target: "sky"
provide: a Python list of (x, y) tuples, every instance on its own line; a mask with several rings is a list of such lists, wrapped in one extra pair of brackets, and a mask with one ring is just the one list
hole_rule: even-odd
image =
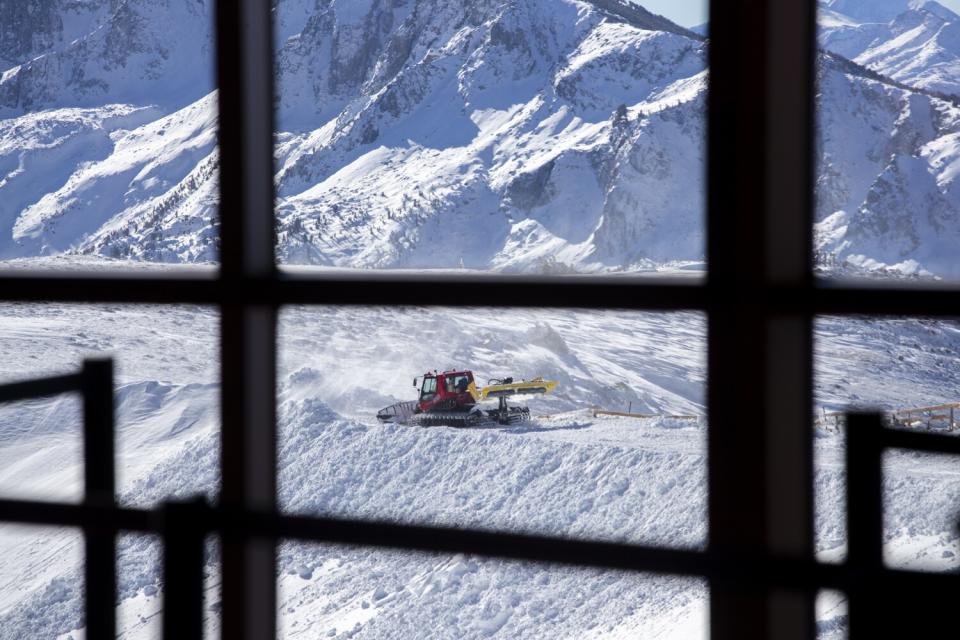
[[(652, 12), (666, 17), (679, 25), (689, 27), (702, 24), (707, 21), (708, 9), (708, 0), (633, 0), (637, 3)], [(956, 0), (959, 4), (960, 0)]]
[[(655, 13), (662, 15), (683, 26), (690, 27), (706, 23), (708, 14), (708, 0), (632, 0)], [(937, 0), (943, 5), (960, 15), (960, 0)]]
[(960, 14), (960, 0), (938, 0), (940, 4), (944, 5), (956, 13)]

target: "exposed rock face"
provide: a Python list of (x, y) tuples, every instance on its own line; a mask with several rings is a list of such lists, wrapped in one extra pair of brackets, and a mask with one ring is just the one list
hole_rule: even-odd
[(60, 4), (46, 0), (0, 0), (0, 64), (5, 69), (19, 64), (56, 47), (62, 41), (63, 27)]
[(173, 107), (184, 106), (202, 97), (213, 89), (212, 54), (212, 15), (209, 0), (57, 0), (45, 2), (31, 0), (25, 4), (16, 1), (0, 5), (0, 16), (11, 19), (10, 28), (3, 22), (9, 48), (0, 49), (0, 55), (12, 62), (0, 78), (0, 117), (61, 106), (96, 106), (113, 102), (146, 102)]

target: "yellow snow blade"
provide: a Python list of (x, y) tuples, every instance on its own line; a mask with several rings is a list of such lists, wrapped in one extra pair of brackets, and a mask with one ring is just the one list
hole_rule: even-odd
[(474, 401), (480, 401), (482, 398), (481, 394), (478, 389), (474, 381), (471, 381), (468, 386), (467, 390), (470, 394), (473, 397)]
[(542, 378), (534, 378), (533, 380), (517, 382), (508, 384), (501, 384), (491, 385), (481, 388), (479, 392), (481, 400), (505, 396), (539, 394), (545, 394), (554, 390), (560, 381), (549, 381)]

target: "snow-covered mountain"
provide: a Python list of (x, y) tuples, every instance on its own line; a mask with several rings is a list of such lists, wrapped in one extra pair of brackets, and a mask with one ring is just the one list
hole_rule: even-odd
[[(277, 165), (279, 258), (283, 261), (345, 267), (463, 267), (512, 271), (611, 271), (655, 268), (666, 263), (700, 262), (704, 259), (706, 40), (625, 0), (481, 0), (464, 4), (437, 0), (277, 0)], [(0, 57), (11, 63), (0, 79), (0, 258), (69, 252), (168, 262), (215, 261), (217, 228), (216, 94), (210, 92), (211, 50), (208, 0), (52, 0), (33, 13), (0, 3), (12, 26), (0, 41)], [(912, 15), (947, 53), (953, 14), (935, 4), (826, 2), (825, 47), (865, 41), (862, 66), (826, 54), (821, 60), (821, 134), (818, 211), (818, 249), (844, 262), (950, 276), (960, 275), (960, 261), (951, 260), (959, 200), (954, 181), (959, 110), (943, 92), (954, 69), (948, 57), (923, 57), (923, 70), (896, 67), (893, 55), (879, 56), (880, 39), (894, 47)], [(870, 42), (859, 32), (892, 15)]]
[(924, 0), (818, 0), (823, 9), (845, 15), (864, 22), (883, 22), (888, 21), (911, 8), (924, 4)]
[(820, 42), (823, 47), (896, 80), (918, 88), (954, 95), (960, 95), (960, 16), (937, 2), (933, 1), (855, 3), (838, 1), (823, 3), (820, 18)]
[[(611, 13), (599, 7), (629, 8), (612, 2), (594, 4), (551, 0), (508, 2), (492, 1), (468, 4), (419, 2), (342, 17), (335, 4), (281, 48), (279, 67), (282, 138), (279, 169), (281, 255), (285, 261), (360, 266), (454, 266), (527, 270), (551, 264), (615, 268), (649, 261), (702, 258), (702, 206), (704, 47), (701, 40), (675, 26), (663, 32), (663, 22), (637, 12)], [(365, 24), (383, 25), (382, 33), (371, 32)]]
[(885, 265), (903, 273), (929, 272), (952, 277), (960, 276), (960, 261), (955, 257), (960, 236), (960, 193), (955, 178), (959, 166), (960, 111), (956, 104), (858, 75), (851, 62), (824, 56), (819, 77), (819, 135), (816, 225), (818, 249), (859, 266), (873, 269)]

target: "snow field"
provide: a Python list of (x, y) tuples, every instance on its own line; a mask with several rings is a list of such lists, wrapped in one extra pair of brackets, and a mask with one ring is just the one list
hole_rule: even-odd
[[(419, 430), (401, 426), (365, 427), (352, 422), (332, 423), (324, 417), (324, 409), (309, 401), (297, 409), (283, 411), (284, 423), (290, 425), (281, 445), (282, 470), (280, 479), (283, 508), (291, 511), (529, 532), (577, 537), (621, 540), (682, 547), (702, 547), (705, 543), (705, 479), (702, 452), (664, 451), (552, 441), (538, 438), (540, 428), (480, 430), (476, 433), (442, 429), (425, 441)], [(551, 429), (589, 429), (589, 422), (577, 420)], [(703, 434), (693, 428), (686, 436), (699, 445)], [(314, 460), (312, 466), (297, 464), (299, 458)], [(636, 425), (622, 425), (622, 429), (644, 429)], [(333, 448), (337, 456), (322, 455)]]
[[(592, 366), (598, 375), (629, 372), (629, 360), (643, 353), (650, 373), (666, 372), (677, 363), (655, 362), (652, 353), (673, 351), (680, 362), (696, 363), (703, 355), (663, 343), (625, 350), (625, 336), (596, 338), (597, 348), (621, 354), (610, 361), (588, 353), (587, 345), (566, 343), (577, 327), (577, 315), (556, 314), (557, 330), (536, 313), (480, 318), (489, 329), (477, 332), (468, 315), (374, 309), (357, 312), (327, 310), (311, 319), (306, 310), (292, 310), (284, 325), (307, 330), (284, 337), (292, 355), (303, 356), (329, 377), (326, 383), (304, 366), (281, 376), (284, 423), (282, 498), (290, 508), (452, 524), (463, 523), (626, 539), (651, 536), (669, 543), (667, 516), (652, 533), (629, 521), (627, 510), (650, 494), (678, 504), (702, 491), (701, 430), (670, 429), (667, 462), (638, 447), (613, 446), (617, 432), (636, 432), (634, 426), (605, 421), (609, 446), (583, 447), (589, 425), (582, 411), (570, 411), (576, 396), (604, 386), (589, 379)], [(188, 322), (180, 309), (70, 307), (64, 310), (19, 306), (8, 309), (9, 353), (47, 358), (44, 369), (58, 370), (95, 348), (118, 351), (122, 385), (118, 391), (121, 442), (133, 437), (138, 454), (155, 461), (152, 469), (137, 464), (138, 457), (122, 456), (122, 502), (147, 505), (168, 496), (216, 488), (216, 455), (215, 388), (179, 382), (211, 367), (203, 357), (215, 343), (214, 316), (198, 309)], [(390, 330), (404, 334), (425, 326), (448, 337), (451, 360), (475, 356), (506, 368), (527, 357), (547, 375), (568, 363), (580, 369), (569, 379), (571, 396), (552, 400), (569, 411), (544, 419), (551, 424), (540, 441), (525, 433), (430, 431), (380, 427), (364, 411), (396, 396), (361, 400), (370, 382), (365, 376), (350, 377), (350, 367), (363, 367), (357, 337), (367, 328), (367, 343), (391, 344)], [(158, 619), (156, 549), (142, 539), (121, 542), (122, 565), (134, 575), (122, 592), (121, 616), (127, 638), (153, 637)], [(46, 618), (40, 627), (30, 616), (44, 593), (26, 593), (0, 615), (12, 638), (37, 628), (65, 634), (72, 628), (67, 619), (79, 620), (78, 569), (62, 565), (58, 549), (46, 543), (47, 561), (63, 569), (70, 596), (63, 596), (64, 617)], [(141, 334), (144, 326), (151, 328), (147, 335), (162, 336), (177, 326), (196, 341), (165, 346), (162, 372), (145, 361), (161, 347)], [(41, 451), (46, 460), (69, 458), (64, 445), (38, 446), (43, 429), (37, 427), (14, 435)], [(690, 471), (673, 492), (662, 495), (654, 488), (657, 473), (666, 473), (680, 463)], [(702, 530), (694, 504), (680, 537), (688, 544), (701, 544)], [(397, 349), (377, 371), (382, 380), (392, 378), (408, 349)], [(654, 398), (655, 383), (637, 393), (625, 392), (623, 383), (607, 392), (609, 398)], [(659, 400), (680, 411), (701, 402), (672, 391)], [(352, 403), (357, 416), (341, 417), (316, 397), (319, 392), (344, 407)], [(534, 623), (517, 613), (512, 623), (503, 618), (500, 626), (530, 634)], [(527, 523), (544, 497), (563, 514), (556, 523), (544, 512)], [(496, 615), (477, 614), (477, 638), (496, 627)], [(573, 618), (549, 610), (542, 620), (589, 621), (589, 605)], [(594, 485), (582, 494), (576, 490), (583, 464), (588, 462)], [(473, 488), (490, 498), (480, 518), (476, 501), (463, 500)], [(698, 318), (680, 317), (679, 330), (697, 336)], [(317, 485), (334, 488), (321, 493), (306, 484), (337, 472)], [(75, 318), (70, 333), (59, 324), (64, 313)], [(657, 319), (649, 326), (661, 332), (670, 329), (666, 319)], [(646, 478), (629, 478), (631, 466), (648, 470)], [(318, 343), (312, 330), (326, 325), (326, 339)], [(405, 373), (395, 395), (409, 394)], [(508, 342), (516, 343), (516, 354), (503, 353)], [(657, 521), (656, 508), (650, 509), (644, 521)], [(343, 350), (354, 347), (353, 360), (343, 359)], [(369, 487), (352, 474), (370, 475)], [(650, 604), (644, 612), (670, 613)], [(314, 349), (299, 349), (301, 340), (314, 343)], [(397, 494), (411, 496), (407, 505), (396, 500)], [(26, 572), (37, 562), (26, 555)], [(131, 373), (148, 381), (128, 382)], [(580, 581), (569, 577), (560, 584), (573, 585)], [(406, 571), (423, 569), (408, 561)], [(512, 451), (523, 451), (512, 465)], [(493, 579), (500, 570), (484, 569)], [(171, 383), (156, 381), (159, 372)], [(310, 608), (297, 615), (315, 616)], [(605, 320), (596, 318), (598, 332)], [(329, 457), (331, 448), (343, 454)]]
[[(535, 310), (335, 308), (285, 308), (280, 322), (281, 505), (294, 512), (477, 527), (699, 548), (706, 542), (704, 460), (706, 421), (648, 420), (592, 416), (590, 405), (657, 413), (703, 414), (704, 322), (698, 314), (645, 314)], [(698, 637), (706, 628), (706, 587), (696, 581), (641, 577), (471, 558), (287, 543), (280, 548), (281, 628), (287, 637), (424, 637)], [(170, 496), (217, 491), (216, 314), (199, 308), (8, 305), (2, 311), (4, 378), (69, 370), (84, 355), (114, 351), (118, 356), (121, 501), (147, 506)], [(896, 406), (931, 403), (958, 388), (960, 330), (954, 322), (823, 318), (817, 324), (817, 400), (828, 411), (852, 402)], [(528, 400), (535, 419), (522, 427), (469, 430), (423, 429), (378, 424), (371, 417), (378, 407), (415, 396), (410, 380), (431, 367), (469, 366), (480, 376), (558, 377), (562, 385), (554, 395)], [(81, 636), (78, 539), (51, 531), (22, 533), (4, 526), (0, 638)], [(901, 566), (943, 570), (955, 565), (958, 548), (951, 524), (960, 496), (955, 464), (925, 456), (901, 456), (886, 460), (887, 560)], [(76, 499), (77, 439), (69, 440), (69, 400), (28, 407), (6, 407), (0, 417), (0, 457), (34, 459), (31, 475), (2, 476), (3, 493)], [(120, 543), (122, 638), (157, 638), (162, 595), (156, 541), (126, 536)], [(817, 433), (817, 533), (821, 559), (841, 558), (844, 551), (842, 436)], [(827, 599), (818, 619), (822, 638), (837, 638), (844, 626), (843, 598)], [(208, 565), (207, 625), (216, 633), (218, 601), (214, 553)]]
[[(285, 545), (281, 551), (282, 562), (294, 565), (280, 580), (282, 637), (341, 637), (392, 638), (400, 628), (415, 637), (450, 638), (523, 637), (594, 638), (706, 638), (705, 588), (699, 581), (551, 567), (480, 559), (462, 556), (442, 557), (411, 553), (356, 551), (343, 548)], [(297, 568), (302, 558), (311, 563)]]

